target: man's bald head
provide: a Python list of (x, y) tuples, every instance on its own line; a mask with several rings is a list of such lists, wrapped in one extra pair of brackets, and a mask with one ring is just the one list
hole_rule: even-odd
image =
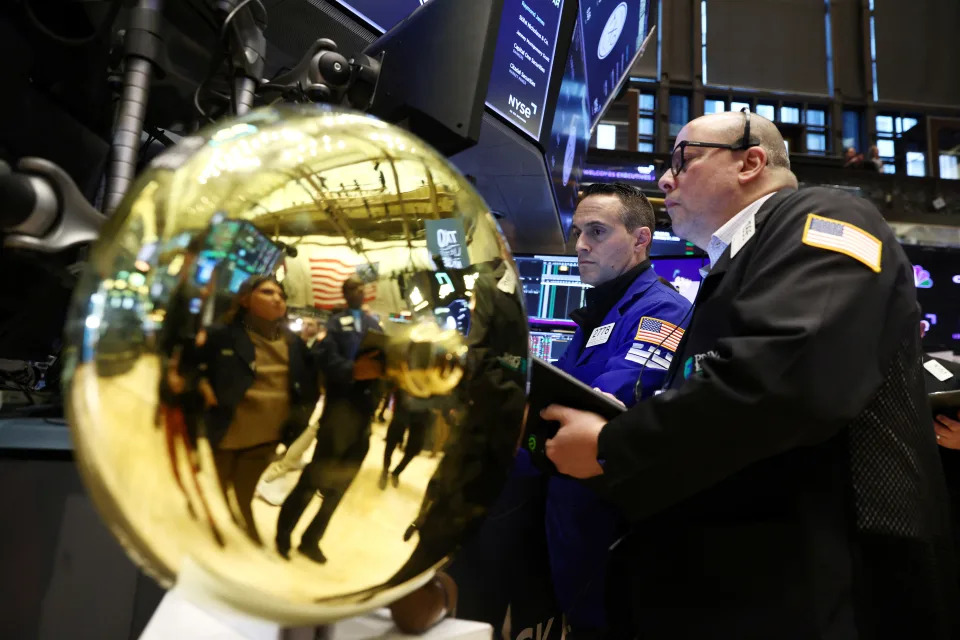
[[(751, 112), (750, 117), (750, 142), (758, 144), (765, 151), (767, 158), (767, 165), (777, 169), (790, 170), (790, 161), (788, 152), (783, 138), (775, 124), (763, 117)], [(692, 121), (688, 125), (695, 125), (698, 132), (708, 131), (716, 135), (716, 139), (711, 138), (712, 141), (736, 144), (742, 140), (745, 127), (745, 116), (739, 112), (725, 112), (716, 114), (705, 115)]]
[[(666, 169), (658, 183), (665, 194), (665, 205), (675, 233), (702, 248), (706, 248), (714, 232), (745, 207), (764, 196), (785, 188), (798, 188), (797, 178), (790, 170), (789, 156), (783, 139), (773, 122), (754, 114), (749, 114), (750, 129), (749, 140), (754, 146), (741, 148), (745, 132), (746, 114), (739, 112), (728, 112), (699, 117), (683, 127), (677, 137), (677, 145), (671, 166)], [(676, 153), (684, 154), (679, 162)]]

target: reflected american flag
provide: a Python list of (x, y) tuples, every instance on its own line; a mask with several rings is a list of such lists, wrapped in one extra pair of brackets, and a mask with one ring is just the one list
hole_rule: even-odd
[[(357, 266), (337, 259), (309, 257), (311, 284), (313, 299), (313, 303), (316, 308), (328, 311), (346, 305), (342, 293), (342, 285), (347, 278), (353, 275), (357, 275)], [(376, 296), (376, 284), (369, 284), (365, 286), (364, 302), (368, 303), (374, 300)]]

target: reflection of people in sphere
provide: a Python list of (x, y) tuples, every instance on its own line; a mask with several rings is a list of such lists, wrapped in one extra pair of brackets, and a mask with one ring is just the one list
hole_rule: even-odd
[(370, 424), (380, 400), (378, 379), (384, 372), (375, 352), (356, 355), (364, 336), (370, 331), (383, 331), (376, 319), (362, 310), (364, 286), (360, 278), (353, 276), (343, 284), (343, 294), (349, 308), (331, 316), (328, 322), (326, 338), (315, 347), (318, 364), (326, 379), (326, 400), (317, 433), (317, 442), (313, 458), (303, 471), (297, 484), (282, 506), (277, 523), (276, 548), (281, 555), (289, 558), (292, 532), (317, 491), (323, 496), (321, 507), (303, 533), (298, 549), (302, 554), (319, 563), (326, 563), (326, 557), (318, 546), (338, 505), (358, 473), (369, 448)]
[(250, 505), (260, 476), (274, 459), (277, 446), (281, 441), (290, 442), (305, 429), (319, 396), (316, 371), (305, 343), (285, 326), (286, 296), (280, 284), (273, 277), (253, 277), (240, 288), (223, 326), (212, 329), (202, 351), (200, 369), (205, 370), (206, 402), (205, 421), (206, 435), (212, 448), (219, 479), (229, 504), (231, 490), (236, 499), (240, 523), (254, 541), (260, 542)]

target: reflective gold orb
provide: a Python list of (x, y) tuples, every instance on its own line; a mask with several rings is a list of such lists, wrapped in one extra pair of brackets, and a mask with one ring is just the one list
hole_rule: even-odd
[(133, 558), (158, 579), (262, 617), (288, 623), (318, 623), (382, 606), (426, 581), (480, 520), (507, 476), (520, 434), (527, 375), (527, 336), (522, 290), (510, 254), (482, 199), (450, 163), (411, 134), (371, 117), (324, 106), (262, 109), (185, 139), (156, 159), (132, 188), (92, 252), (69, 317), (68, 407), (76, 454), (88, 487), (106, 520)]

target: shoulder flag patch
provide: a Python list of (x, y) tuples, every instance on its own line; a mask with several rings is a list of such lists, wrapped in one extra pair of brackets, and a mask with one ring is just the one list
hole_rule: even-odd
[(804, 244), (845, 254), (861, 262), (876, 272), (881, 272), (881, 265), (882, 243), (874, 236), (851, 224), (827, 218), (811, 213), (807, 217), (802, 240)]
[(684, 333), (683, 329), (671, 323), (655, 318), (646, 316), (641, 318), (635, 340), (642, 341), (666, 348), (673, 352), (675, 352)]

